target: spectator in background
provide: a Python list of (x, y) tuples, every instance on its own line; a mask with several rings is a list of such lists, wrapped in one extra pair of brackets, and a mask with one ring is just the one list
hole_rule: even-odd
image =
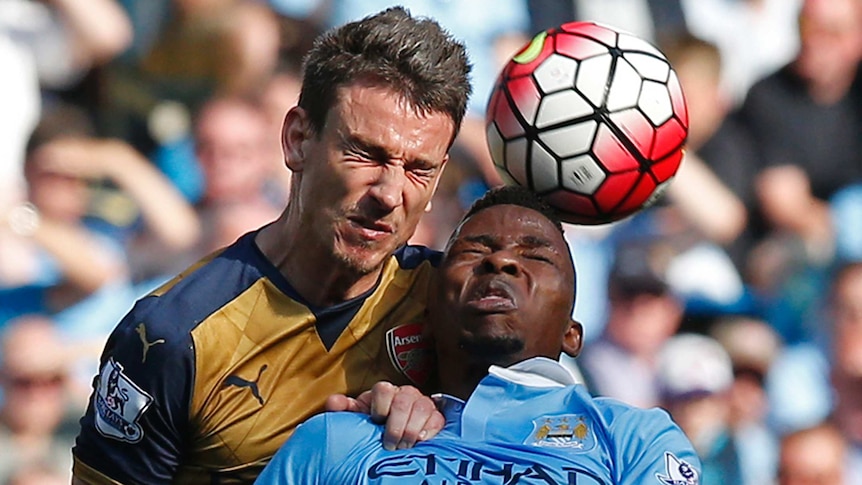
[(834, 317), (833, 353), (831, 383), (835, 390), (835, 404), (832, 417), (847, 441), (848, 454), (847, 483), (862, 483), (862, 261), (845, 266), (837, 275), (833, 288), (832, 310)]
[(164, 30), (143, 58), (140, 66), (142, 73), (165, 85), (172, 84), (167, 92), (178, 92), (201, 89), (200, 94), (215, 92), (223, 94), (249, 94), (258, 90), (275, 69), (280, 39), (277, 20), (270, 9), (258, 2), (243, 0), (173, 0), (172, 14)]
[(531, 31), (538, 32), (574, 20), (595, 21), (607, 24), (629, 32), (653, 43), (658, 43), (663, 36), (676, 36), (686, 31), (687, 27), (680, 0), (528, 0), (531, 22)]
[(16, 470), (6, 481), (5, 485), (67, 485), (68, 481), (67, 474), (58, 472), (45, 465), (36, 465)]
[[(727, 126), (727, 103), (719, 86), (720, 61), (715, 47), (688, 34), (682, 34), (664, 42), (663, 47), (678, 76), (687, 100), (690, 126), (685, 157), (664, 198), (654, 206), (617, 225), (614, 238), (643, 238), (646, 232), (673, 242), (675, 253), (668, 264), (667, 278), (676, 293), (685, 302), (687, 316), (696, 316), (707, 321), (723, 314), (748, 310), (751, 305), (742, 276), (730, 253), (746, 226), (749, 211), (739, 196), (722, 177), (729, 173), (737, 176), (738, 164), (750, 171), (745, 165), (751, 158), (736, 158), (739, 151), (724, 153), (722, 158), (708, 160), (718, 165), (727, 164), (720, 174), (700, 155), (704, 144), (714, 139), (722, 126)], [(723, 139), (737, 145), (738, 139)]]
[(91, 133), (86, 116), (74, 109), (61, 109), (42, 120), (30, 139), (25, 166), (28, 201), (3, 214), (1, 235), (3, 250), (0, 254), (0, 283), (3, 315), (0, 319), (5, 322), (10, 318), (27, 313), (51, 314), (70, 336), (98, 334), (105, 338), (113, 320), (130, 304), (131, 295), (128, 291), (128, 270), (122, 245), (104, 225), (87, 216), (91, 199), (87, 181), (74, 167), (74, 155), (88, 162), (90, 153), (75, 146), (75, 141)]
[[(198, 241), (199, 233), (198, 219), (192, 208), (146, 159), (122, 141), (93, 138), (85, 116), (77, 109), (69, 107), (57, 110), (44, 118), (31, 137), (25, 169), (29, 201), (4, 214), (0, 236), (4, 250), (0, 254), (0, 310), (0, 323), (20, 314), (39, 313), (50, 315), (68, 340), (90, 350), (89, 358), (95, 359), (118, 318), (129, 309), (137, 295), (132, 288), (127, 250), (134, 254), (136, 245), (160, 247), (162, 256), (187, 250)], [(90, 367), (82, 370), (84, 380), (89, 383), (94, 370)], [(102, 184), (101, 195), (96, 199), (94, 187), (97, 182)]]
[(242, 234), (276, 219), (287, 201), (286, 186), (280, 183), (283, 179), (274, 175), (285, 171), (282, 158), (270, 150), (273, 134), (263, 108), (252, 101), (236, 98), (214, 98), (205, 104), (198, 115), (195, 125), (195, 151), (204, 175), (204, 194), (197, 207), (201, 214), (205, 232), (201, 249), (208, 252), (234, 242)]
[[(80, 412), (82, 402), (74, 402), (69, 393), (69, 373), (66, 347), (60, 334), (49, 319), (37, 316), (27, 316), (14, 321), (1, 334), (0, 351), (0, 431), (0, 484), (18, 471), (35, 467), (47, 467), (52, 474), (60, 474), (68, 484), (71, 477), (71, 448), (77, 428), (76, 417)], [(92, 366), (94, 371), (97, 363), (93, 361)]]
[(793, 25), (802, 0), (681, 0), (686, 25), (691, 33), (717, 46), (721, 53), (721, 72), (720, 85), (727, 94), (732, 107), (740, 105), (751, 85), (788, 63), (796, 53), (798, 46), (798, 35)]
[(833, 425), (826, 423), (799, 430), (784, 436), (781, 441), (780, 458), (776, 485), (851, 485), (859, 482), (850, 480), (843, 459), (846, 449), (846, 444), (839, 430)]
[[(175, 257), (167, 257), (161, 246), (138, 246), (132, 257), (133, 267), (146, 278), (136, 278), (152, 288), (205, 254), (230, 244), (247, 231), (276, 219), (286, 201), (290, 178), (286, 176), (279, 142), (283, 115), (297, 101), (288, 80), (273, 78), (266, 97), (236, 96), (215, 96), (204, 101), (191, 124), (191, 132), (171, 148), (161, 152), (165, 157), (156, 157), (161, 169), (180, 187), (188, 188), (187, 179), (193, 172), (194, 186), (200, 186), (199, 190), (184, 195), (193, 202), (200, 221), (201, 233), (190, 250), (170, 252)], [(284, 109), (275, 129), (274, 109)]]
[(851, 433), (853, 443), (862, 443), (862, 430), (854, 431), (854, 415), (862, 414), (862, 396), (856, 395), (862, 381), (862, 293), (862, 261), (841, 265), (831, 274), (826, 297), (819, 305), (820, 312), (808, 327), (819, 328), (819, 332), (807, 340), (786, 345), (784, 350), (777, 358), (767, 382), (767, 388), (773, 403), (771, 422), (779, 433), (785, 433), (813, 426), (827, 419), (830, 413), (849, 418), (841, 427), (843, 432)]
[(0, 81), (0, 143), (0, 214), (24, 197), (23, 176), (23, 165), (26, 141), (38, 121), (42, 106), (40, 88), (47, 91), (66, 88), (76, 83), (93, 67), (108, 62), (129, 45), (132, 33), (128, 19), (115, 0), (53, 0), (49, 2), (34, 0), (7, 0), (0, 3), (0, 63), (7, 74)]
[(730, 429), (730, 403), (728, 393), (733, 382), (732, 364), (729, 356), (720, 343), (710, 337), (698, 334), (682, 333), (672, 337), (662, 346), (657, 359), (657, 384), (662, 405), (679, 425), (691, 441), (702, 462), (703, 471), (701, 484), (744, 484), (740, 465), (738, 448)]
[(733, 261), (738, 272), (744, 277), (745, 261), (751, 238), (749, 225), (756, 214), (756, 199), (753, 181), (759, 165), (750, 141), (731, 112), (731, 101), (725, 88), (721, 85), (722, 61), (721, 53), (716, 45), (692, 35), (685, 34), (665, 40), (661, 47), (677, 74), (684, 92), (690, 121), (686, 156), (674, 183), (670, 185), (668, 197), (702, 234), (724, 248)]
[(721, 344), (730, 357), (733, 368), (733, 381), (728, 391), (729, 411), (728, 415), (730, 431), (737, 448), (743, 485), (759, 485), (769, 483), (775, 475), (778, 451), (777, 435), (770, 427), (768, 421), (770, 402), (764, 384), (774, 361), (781, 351), (781, 342), (776, 332), (764, 321), (746, 317), (727, 317), (715, 322), (709, 333)]
[[(251, 0), (173, 0), (169, 5), (148, 0), (124, 0), (127, 10), (142, 17), (140, 21), (145, 27), (139, 34), (150, 39), (138, 39), (135, 50), (108, 68), (105, 74), (105, 101), (102, 111), (104, 134), (124, 139), (143, 153), (148, 153), (169, 140), (159, 139), (159, 131), (150, 128), (165, 103), (174, 103), (188, 114), (196, 112), (205, 101), (214, 95), (253, 95), (259, 92), (276, 69), (281, 41), (280, 25), (277, 16), (264, 3)], [(148, 16), (148, 9), (155, 11)]]
[(827, 201), (842, 189), (862, 179), (862, 78), (859, 73), (862, 59), (862, 4), (856, 0), (804, 0), (799, 17), (800, 50), (792, 62), (752, 87), (739, 113), (756, 141), (756, 146), (766, 166), (757, 177), (756, 188), (762, 210), (770, 229), (777, 238), (789, 237), (797, 246), (786, 246), (789, 260), (783, 266), (797, 260), (817, 266), (830, 263), (833, 257), (836, 228), (847, 229), (859, 228), (858, 220), (832, 221)]
[(616, 255), (609, 277), (609, 317), (602, 336), (585, 349), (578, 361), (589, 388), (594, 394), (615, 398), (638, 407), (652, 407), (659, 404), (658, 390), (656, 386), (657, 358), (659, 349), (680, 327), (683, 311), (682, 304), (671, 291), (664, 273), (671, 249), (661, 242), (638, 242), (622, 245)]

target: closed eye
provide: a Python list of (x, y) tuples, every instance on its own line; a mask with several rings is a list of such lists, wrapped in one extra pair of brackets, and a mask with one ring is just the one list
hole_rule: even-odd
[(549, 264), (554, 265), (557, 263), (550, 257), (540, 253), (525, 253), (524, 257), (531, 260), (538, 261)]

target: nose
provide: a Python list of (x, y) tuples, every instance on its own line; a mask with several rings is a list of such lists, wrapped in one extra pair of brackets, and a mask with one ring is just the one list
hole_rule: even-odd
[(403, 204), (403, 193), (406, 180), (406, 175), (402, 167), (386, 164), (381, 166), (379, 175), (368, 192), (377, 203), (388, 212)]
[(514, 276), (518, 276), (521, 272), (521, 268), (515, 255), (510, 250), (496, 250), (487, 255), (482, 262), (482, 271), (489, 273), (504, 273)]

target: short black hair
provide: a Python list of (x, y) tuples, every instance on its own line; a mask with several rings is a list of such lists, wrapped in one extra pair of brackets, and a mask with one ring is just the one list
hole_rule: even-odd
[(534, 192), (521, 186), (513, 185), (505, 185), (490, 189), (481, 197), (474, 202), (462, 219), (461, 223), (473, 215), (487, 208), (498, 205), (515, 205), (534, 210), (540, 213), (553, 223), (562, 235), (564, 231), (558, 211), (551, 206), (547, 201)]
[(304, 72), (298, 106), (307, 111), (312, 128), (318, 133), (322, 131), (328, 112), (336, 102), (339, 88), (360, 82), (368, 82), (387, 87), (398, 93), (420, 113), (445, 112), (453, 121), (455, 135), (459, 131), (472, 89), (469, 76), (471, 68), (464, 45), (456, 40), (433, 19), (413, 16), (403, 7), (392, 7), (381, 12), (330, 30), (317, 38), (304, 60)]

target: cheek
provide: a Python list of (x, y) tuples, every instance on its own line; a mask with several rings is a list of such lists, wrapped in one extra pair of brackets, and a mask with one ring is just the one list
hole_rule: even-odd
[(333, 205), (329, 203), (348, 199), (354, 203), (360, 199), (362, 194), (368, 189), (363, 176), (356, 170), (351, 170), (339, 165), (335, 165), (331, 163), (322, 163), (317, 166), (307, 168), (302, 174), (303, 188), (308, 200), (315, 204)]

